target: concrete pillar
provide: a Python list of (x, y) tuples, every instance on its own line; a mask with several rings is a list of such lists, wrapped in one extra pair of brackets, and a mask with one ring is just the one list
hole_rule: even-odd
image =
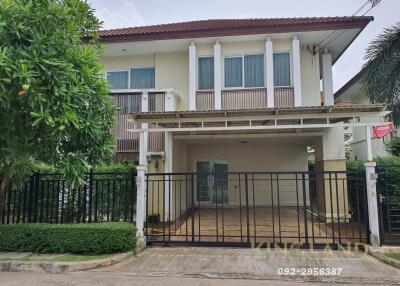
[(222, 84), (221, 73), (222, 75), (221, 66), (221, 46), (218, 40), (214, 45), (214, 93), (215, 103), (214, 101), (215, 107), (214, 105), (215, 110), (220, 110), (222, 106), (222, 100), (221, 96)]
[(349, 208), (348, 197), (346, 167), (346, 162), (344, 146), (344, 139), (343, 128), (339, 127), (333, 127), (331, 128), (326, 128), (323, 132), (323, 136), (316, 142), (315, 147), (316, 164), (317, 178), (316, 186), (317, 190), (317, 203), (319, 216), (327, 222), (340, 218), (342, 222), (345, 217), (348, 221), (351, 218), (348, 212)]
[(300, 51), (300, 44), (298, 39), (297, 36), (295, 36), (292, 43), (293, 47), (292, 56), (293, 54), (293, 76), (294, 98), (294, 103), (296, 107), (298, 106), (302, 106), (302, 101), (301, 80), (301, 72)]
[(165, 97), (165, 105), (164, 110), (167, 111), (175, 111), (176, 109), (176, 99), (172, 91), (170, 91), (170, 90), (166, 92)]
[[(139, 165), (143, 166), (147, 166), (147, 162), (148, 142), (148, 133), (149, 132), (145, 131), (144, 132), (140, 132), (139, 137)], [(148, 93), (143, 91), (142, 96), (141, 111), (144, 112), (148, 112)], [(148, 127), (148, 123), (142, 123), (141, 129), (147, 129)]]
[(375, 171), (376, 163), (372, 161), (373, 159), (372, 149), (371, 134), (371, 126), (366, 126), (367, 156), (368, 162), (364, 164), (365, 168), (366, 178), (366, 182), (368, 205), (368, 210), (370, 233), (370, 244), (373, 246), (380, 246), (380, 239), (379, 216), (377, 200), (378, 200), (377, 187), (377, 175)]
[(333, 82), (332, 69), (332, 58), (331, 54), (326, 51), (322, 56), (322, 80), (323, 84), (324, 100), (324, 105), (329, 106), (333, 106), (334, 104)]
[[(172, 133), (170, 132), (165, 132), (165, 173), (172, 173), (173, 171), (172, 162), (173, 164), (173, 140)], [(166, 175), (164, 188), (165, 200), (164, 211), (166, 220), (170, 220), (167, 218), (171, 218), (170, 203), (170, 197), (172, 197), (173, 186), (173, 182), (168, 179), (172, 180), (172, 176)]]
[(368, 202), (368, 213), (370, 232), (370, 244), (373, 246), (380, 246), (380, 238), (379, 221), (379, 217), (377, 201), (378, 198), (376, 185), (377, 179), (377, 175), (375, 172), (376, 162), (368, 162), (364, 164), (365, 168), (366, 178), (367, 196)]
[(146, 217), (146, 179), (145, 175), (146, 171), (146, 167), (142, 166), (138, 166), (137, 169), (136, 186), (137, 184), (137, 193), (136, 216), (136, 226), (137, 234), (136, 232), (137, 240), (137, 244), (138, 248), (143, 248), (146, 244), (146, 240), (144, 232), (144, 225)]
[(194, 42), (192, 42), (189, 47), (189, 109), (192, 110), (196, 110), (196, 59), (196, 47)]
[(274, 85), (273, 64), (273, 44), (270, 38), (268, 38), (266, 42), (266, 50), (265, 65), (266, 69), (265, 76), (265, 80), (267, 91), (267, 106), (272, 109), (275, 105), (274, 104)]

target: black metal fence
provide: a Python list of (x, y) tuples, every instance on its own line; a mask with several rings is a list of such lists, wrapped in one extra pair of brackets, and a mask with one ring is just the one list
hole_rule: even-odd
[(179, 173), (147, 174), (147, 206), (145, 226), (145, 232), (148, 244), (161, 243), (165, 245), (176, 244), (239, 245), (245, 246), (258, 245), (278, 246), (295, 244), (305, 248), (343, 245), (352, 245), (368, 243), (368, 214), (364, 172), (347, 172), (239, 172), (217, 173)]
[(400, 166), (392, 165), (378, 165), (376, 169), (378, 176), (377, 184), (378, 196), (378, 209), (380, 213), (380, 231), (382, 244), (389, 244), (400, 245)]
[(91, 173), (87, 174), (87, 184), (83, 186), (71, 189), (66, 186), (65, 181), (59, 174), (45, 174), (37, 173), (32, 175), (29, 180), (23, 183), (21, 187), (11, 187), (7, 189), (5, 196), (5, 201), (2, 207), (0, 207), (0, 224), (27, 223), (84, 223), (110, 221), (126, 221), (130, 222), (134, 221), (136, 205), (136, 185), (135, 180), (136, 170), (129, 172), (101, 173)]

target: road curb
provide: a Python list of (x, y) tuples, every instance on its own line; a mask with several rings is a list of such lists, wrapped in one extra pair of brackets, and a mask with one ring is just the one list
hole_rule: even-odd
[(109, 258), (80, 262), (61, 262), (29, 261), (7, 260), (0, 262), (0, 272), (30, 272), (53, 273), (60, 273), (71, 272), (94, 269), (115, 264), (123, 261), (133, 256), (133, 252), (128, 252), (116, 255)]
[(388, 264), (392, 266), (400, 269), (400, 261), (384, 255), (383, 253), (387, 253), (390, 252), (390, 249), (386, 249), (383, 247), (369, 247), (368, 249), (368, 253), (375, 258), (384, 263)]

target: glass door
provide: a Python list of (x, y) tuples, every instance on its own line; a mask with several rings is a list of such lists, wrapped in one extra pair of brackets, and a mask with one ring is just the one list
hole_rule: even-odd
[(228, 179), (227, 175), (228, 169), (228, 162), (225, 160), (213, 160), (209, 161), (196, 161), (197, 181), (197, 197), (198, 201), (206, 203), (224, 203), (228, 202)]

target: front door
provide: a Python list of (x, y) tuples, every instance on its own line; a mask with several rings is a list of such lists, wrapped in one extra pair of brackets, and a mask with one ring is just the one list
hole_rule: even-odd
[(228, 203), (228, 181), (227, 177), (228, 167), (228, 162), (225, 160), (211, 160), (209, 161), (197, 161), (196, 165), (197, 175), (197, 198), (199, 202), (208, 203), (212, 204), (215, 203)]

